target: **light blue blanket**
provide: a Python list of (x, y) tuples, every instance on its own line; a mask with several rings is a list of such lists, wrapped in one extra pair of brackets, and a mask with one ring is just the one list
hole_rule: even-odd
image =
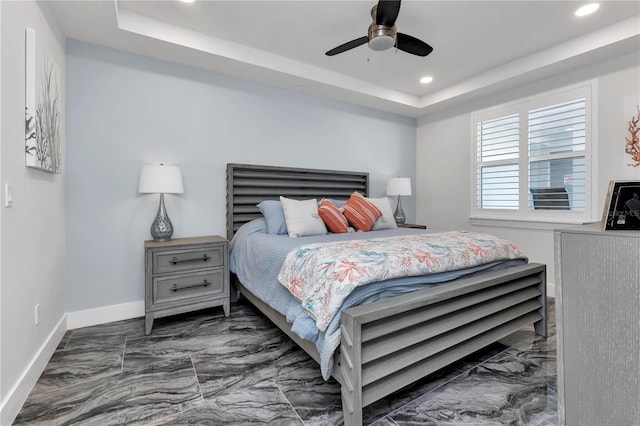
[[(362, 232), (291, 238), (286, 235), (268, 235), (264, 219), (257, 219), (242, 226), (236, 233), (230, 244), (230, 269), (249, 291), (286, 317), (288, 322), (292, 324), (292, 330), (302, 338), (314, 342), (320, 355), (322, 376), (325, 380), (330, 377), (333, 366), (333, 355), (340, 342), (340, 314), (337, 314), (329, 324), (325, 332), (320, 332), (313, 319), (306, 314), (301, 305), (285, 287), (278, 282), (278, 274), (288, 253), (295, 248), (310, 243), (372, 238), (424, 233), (433, 231), (402, 228), (369, 232)], [(423, 276), (394, 279), (368, 284), (358, 288), (349, 295), (342, 306), (342, 310), (352, 306), (371, 302), (422, 289), (480, 271), (498, 270), (518, 264), (527, 263), (523, 260), (501, 262), (494, 262), (468, 269), (434, 274)]]

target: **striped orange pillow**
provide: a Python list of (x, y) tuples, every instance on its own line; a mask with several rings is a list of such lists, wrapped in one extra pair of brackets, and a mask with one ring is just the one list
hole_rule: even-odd
[(382, 212), (374, 205), (367, 200), (363, 195), (356, 191), (351, 196), (347, 202), (343, 205), (344, 215), (352, 226), (358, 230), (363, 231), (369, 231), (378, 218), (382, 216)]
[(334, 233), (344, 233), (348, 232), (348, 221), (335, 205), (334, 203), (327, 199), (323, 198), (320, 203), (318, 209), (318, 213), (328, 229)]

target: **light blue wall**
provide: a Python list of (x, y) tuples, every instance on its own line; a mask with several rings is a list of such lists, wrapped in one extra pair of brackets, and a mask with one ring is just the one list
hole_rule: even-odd
[[(185, 190), (184, 195), (166, 195), (167, 209), (175, 228), (174, 238), (214, 234), (225, 235), (225, 173), (228, 162), (361, 171), (370, 172), (371, 196), (383, 196), (388, 177), (409, 176), (415, 182), (416, 120), (249, 82), (230, 77), (69, 40), (66, 51), (67, 119), (66, 184), (66, 312), (144, 300), (143, 241), (150, 238), (149, 228), (157, 209), (158, 196), (137, 194), (137, 186), (141, 165), (164, 162), (182, 167)], [(409, 223), (415, 219), (415, 197), (403, 197), (403, 205)]]

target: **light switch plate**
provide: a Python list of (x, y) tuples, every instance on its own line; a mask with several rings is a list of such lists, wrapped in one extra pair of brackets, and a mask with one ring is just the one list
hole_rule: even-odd
[(13, 201), (12, 198), (12, 185), (7, 183), (6, 185), (5, 183), (5, 207), (11, 207)]

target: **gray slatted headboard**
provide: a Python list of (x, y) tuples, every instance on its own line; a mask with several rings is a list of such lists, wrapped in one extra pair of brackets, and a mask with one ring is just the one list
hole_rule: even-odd
[(238, 228), (245, 223), (262, 216), (256, 205), (264, 200), (279, 200), (279, 196), (296, 199), (322, 198), (322, 197), (346, 199), (355, 191), (360, 191), (365, 197), (369, 195), (369, 173), (267, 166), (239, 164), (227, 164), (227, 238), (231, 239)]

